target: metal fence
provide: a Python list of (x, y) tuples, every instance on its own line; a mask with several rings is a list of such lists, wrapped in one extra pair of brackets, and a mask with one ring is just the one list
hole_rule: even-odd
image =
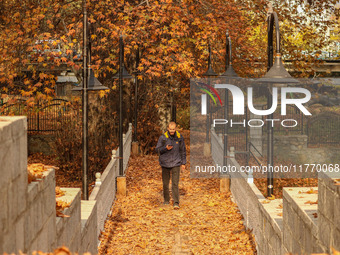
[(36, 132), (42, 133), (51, 132), (55, 132), (61, 129), (61, 125), (67, 120), (76, 119), (78, 120), (80, 118), (79, 111), (80, 110), (78, 106), (72, 104), (68, 101), (64, 99), (54, 99), (49, 102), (39, 102), (29, 106), (28, 107), (25, 100), (19, 99), (16, 103), (8, 104), (6, 103), (0, 106), (0, 115), (23, 115), (27, 116), (27, 128), (29, 133)]
[(340, 145), (340, 115), (336, 113), (332, 112), (325, 112), (320, 114), (319, 114), (308, 119), (306, 131), (308, 138), (308, 145), (314, 145), (312, 146), (329, 144), (334, 145)]
[[(274, 124), (274, 133), (279, 135), (298, 134), (304, 134), (305, 127), (304, 123), (305, 121), (303, 113), (300, 110), (296, 105), (286, 105), (286, 115), (281, 115), (281, 106), (278, 106), (276, 110), (273, 114), (273, 119), (275, 119)], [(272, 125), (270, 124), (272, 123), (265, 120), (269, 117), (267, 116), (263, 116), (262, 119), (267, 125)], [(284, 125), (292, 126), (296, 124), (296, 126), (294, 127), (285, 127), (280, 123), (284, 120)], [(267, 133), (267, 129), (266, 126), (263, 126), (262, 129), (263, 133)], [(267, 109), (267, 105), (263, 105), (261, 109)]]
[[(221, 141), (224, 145), (224, 138), (227, 137), (228, 141), (227, 142), (227, 147), (230, 151), (230, 147), (234, 147), (237, 160), (247, 161), (248, 150), (247, 146), (249, 138), (249, 128), (247, 124), (249, 119), (249, 111), (246, 105), (245, 108), (245, 115), (233, 115), (233, 102), (229, 100), (228, 109), (228, 116), (224, 117), (224, 107), (212, 107), (211, 112), (212, 110), (212, 119), (226, 119), (230, 122), (225, 125), (218, 125), (214, 128), (215, 134), (221, 137)], [(228, 136), (223, 136), (225, 131)]]
[(0, 103), (0, 115), (25, 115), (24, 112), (25, 112), (26, 104), (26, 100), (22, 99), (17, 99), (15, 103)]
[[(314, 147), (328, 145), (340, 145), (340, 114), (332, 112), (327, 112), (310, 117), (304, 115), (296, 105), (286, 105), (286, 115), (281, 115), (281, 106), (279, 104), (276, 110), (273, 114), (274, 124), (274, 136), (291, 135), (307, 135), (308, 139), (308, 145)], [(232, 115), (232, 102), (229, 100), (228, 111), (228, 116), (225, 118), (230, 122), (231, 118), (235, 124), (245, 121), (246, 125), (245, 127), (239, 124), (230, 127), (229, 122), (227, 125), (228, 148), (235, 147), (236, 157), (241, 158), (245, 161), (247, 160), (243, 154), (249, 150), (248, 146), (249, 138), (249, 127), (247, 124), (248, 120), (252, 118), (247, 106), (245, 108), (245, 115)], [(212, 119), (224, 119), (224, 107), (220, 107), (212, 105), (211, 110)], [(264, 122), (262, 129), (263, 136), (267, 133), (267, 126), (272, 124), (267, 120), (268, 116), (263, 116), (259, 118)], [(224, 125), (216, 125), (215, 130), (216, 134), (221, 136), (224, 140)], [(267, 105), (261, 105), (255, 108), (263, 110), (267, 109)], [(285, 125), (294, 126), (296, 123), (296, 127), (284, 127)], [(281, 123), (285, 121), (283, 126)]]

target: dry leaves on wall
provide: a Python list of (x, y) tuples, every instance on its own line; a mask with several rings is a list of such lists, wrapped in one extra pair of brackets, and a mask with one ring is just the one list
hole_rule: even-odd
[[(35, 251), (31, 253), (34, 255), (82, 255), (78, 253), (72, 253), (67, 247), (63, 246), (56, 249), (52, 252), (48, 253), (46, 253), (39, 251)], [(19, 252), (18, 254), (21, 255), (26, 255), (26, 253)], [(89, 253), (83, 253), (83, 255), (92, 255)], [(2, 255), (10, 255), (6, 253), (5, 253)], [(13, 253), (9, 254), (12, 255), (16, 255)]]
[(49, 169), (53, 168), (54, 169), (58, 169), (58, 167), (45, 165), (41, 163), (31, 163), (33, 164), (28, 164), (27, 168), (28, 178), (28, 183), (31, 183), (32, 181), (36, 181), (39, 179), (43, 179), (44, 177), (43, 173)]
[[(66, 208), (70, 206), (70, 203), (60, 200), (56, 200), (56, 216), (59, 217), (70, 217), (69, 215), (65, 215), (62, 211)], [(65, 191), (62, 191), (59, 186), (55, 188), (56, 194), (56, 198), (61, 197), (65, 195)]]

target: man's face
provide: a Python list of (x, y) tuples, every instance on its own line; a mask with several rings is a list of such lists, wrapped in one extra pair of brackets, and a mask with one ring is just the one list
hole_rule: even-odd
[(173, 124), (168, 126), (168, 130), (170, 134), (170, 135), (174, 135), (176, 130), (176, 126), (177, 125)]

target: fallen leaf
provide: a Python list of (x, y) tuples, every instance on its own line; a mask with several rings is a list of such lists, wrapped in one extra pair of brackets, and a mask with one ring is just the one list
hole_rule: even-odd
[(318, 194), (318, 190), (315, 190), (312, 188), (308, 191), (304, 193), (311, 194)]
[(58, 217), (67, 218), (71, 216), (67, 215), (66, 215), (59, 211), (56, 211), (56, 216)]
[(311, 204), (309, 205), (318, 204), (318, 200), (314, 202), (313, 202), (309, 200), (306, 202), (304, 203), (307, 204)]
[(275, 196), (273, 195), (269, 196), (271, 197), (267, 197), (268, 200), (275, 200)]
[(340, 255), (340, 252), (338, 251), (333, 247), (331, 247), (332, 253), (334, 255)]
[(70, 255), (71, 253), (67, 247), (63, 246), (62, 247), (55, 249), (53, 254), (58, 255)]
[(211, 207), (212, 207), (217, 205), (218, 204), (212, 201), (209, 201), (207, 205)]
[(56, 196), (56, 197), (60, 197), (65, 195), (65, 191), (63, 191), (59, 188), (61, 187), (57, 187), (55, 188)]

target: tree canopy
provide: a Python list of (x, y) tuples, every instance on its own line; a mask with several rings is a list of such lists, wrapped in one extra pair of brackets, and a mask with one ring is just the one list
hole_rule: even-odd
[[(212, 47), (214, 70), (220, 73), (224, 72), (225, 44), (225, 34), (228, 29), (233, 42), (234, 68), (243, 77), (262, 75), (265, 71), (265, 63), (260, 66), (255, 64), (266, 59), (266, 31), (267, 1), (261, 0), (248, 1), (220, 0), (128, 0), (87, 0), (87, 8), (90, 24), (92, 51), (92, 67), (103, 84), (112, 88), (113, 84), (112, 77), (118, 69), (118, 36), (124, 34), (126, 66), (130, 72), (136, 71), (135, 62), (137, 47), (141, 49), (141, 61), (137, 68), (140, 72), (139, 76), (159, 89), (171, 87), (185, 89), (189, 87), (189, 78), (198, 76), (205, 72), (207, 66), (208, 44)], [(82, 64), (75, 57), (82, 52), (82, 0), (56, 0), (52, 2), (47, 0), (29, 1), (4, 0), (0, 4), (0, 87), (3, 98), (9, 95), (20, 95), (32, 102), (37, 99), (53, 98), (56, 77), (62, 69), (71, 69), (77, 74), (80, 81)], [(335, 0), (328, 1), (324, 0), (309, 4), (304, 1), (274, 1), (273, 10), (278, 12), (284, 56), (294, 59), (301, 76), (309, 76), (312, 71), (302, 61), (310, 60), (307, 65), (311, 65), (314, 56), (306, 57), (303, 53), (319, 51), (329, 44), (326, 29), (336, 21), (329, 19), (334, 10)]]

